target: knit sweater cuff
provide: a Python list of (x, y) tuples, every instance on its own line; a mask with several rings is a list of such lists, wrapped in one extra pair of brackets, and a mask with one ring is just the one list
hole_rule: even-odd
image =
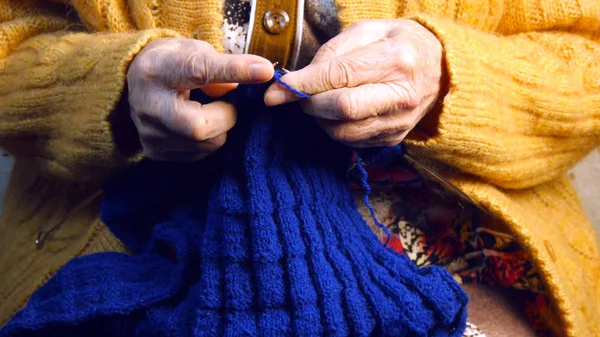
[[(576, 132), (576, 126), (582, 124), (587, 115), (567, 112), (574, 106), (574, 102), (562, 104), (561, 91), (565, 88), (560, 84), (576, 80), (568, 66), (579, 69), (585, 66), (574, 62), (568, 63), (557, 54), (534, 40), (545, 38), (538, 33), (532, 33), (529, 38), (516, 36), (500, 36), (459, 24), (445, 18), (423, 15), (417, 15), (410, 18), (418, 22), (435, 34), (443, 45), (445, 62), (449, 79), (448, 88), (441, 109), (430, 112), (407, 138), (408, 151), (437, 160), (470, 174), (478, 176), (491, 183), (504, 188), (527, 188), (553, 179), (568, 170), (594, 143), (591, 136)], [(560, 37), (564, 45), (579, 43), (564, 32)], [(577, 93), (568, 93), (574, 97), (584, 96)], [(577, 88), (578, 84), (574, 82), (570, 88)]]
[[(176, 32), (155, 29), (128, 33), (61, 33), (38, 36), (27, 41), (8, 57), (4, 75), (0, 75), (0, 81), (11, 81), (14, 88), (8, 88), (9, 94), (0, 111), (4, 117), (1, 130), (3, 134), (2, 144), (17, 155), (35, 158), (43, 170), (57, 176), (68, 179), (85, 180), (105, 177), (132, 162), (140, 159), (137, 135), (128, 114), (127, 99), (122, 95), (125, 89), (126, 74), (128, 66), (136, 54), (153, 39), (176, 36)], [(26, 135), (35, 135), (35, 140), (27, 139)]]
[[(453, 22), (448, 19), (422, 15), (409, 18), (418, 22), (435, 34), (442, 44), (444, 49), (444, 59), (448, 77), (446, 95), (442, 99), (440, 109), (434, 109), (423, 119), (409, 135), (406, 140), (409, 150), (435, 159), (470, 173), (476, 174), (482, 172), (477, 166), (484, 163), (478, 160), (487, 153), (476, 153), (482, 149), (490, 149), (489, 144), (485, 144), (489, 139), (488, 134), (477, 129), (487, 127), (495, 122), (489, 121), (489, 110), (482, 114), (478, 113), (481, 109), (489, 109), (479, 97), (490, 89), (486, 86), (482, 77), (487, 75), (487, 68), (485, 63), (490, 61), (482, 56), (481, 39), (479, 35), (485, 34), (468, 27)], [(490, 157), (485, 160), (495, 160), (499, 158)]]

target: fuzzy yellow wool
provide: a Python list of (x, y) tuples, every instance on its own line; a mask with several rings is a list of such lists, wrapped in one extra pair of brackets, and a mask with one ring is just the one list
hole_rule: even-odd
[[(450, 84), (441, 112), (427, 117), (409, 137), (409, 149), (415, 155), (433, 164), (461, 189), (501, 219), (514, 233), (531, 254), (561, 317), (561, 326), (567, 336), (600, 336), (600, 256), (598, 243), (592, 228), (582, 213), (576, 197), (565, 175), (567, 170), (600, 142), (600, 1), (590, 0), (337, 0), (340, 21), (344, 27), (356, 21), (379, 18), (413, 18), (434, 32), (443, 44)], [(106, 177), (139, 158), (134, 133), (126, 119), (117, 115), (129, 62), (151, 39), (178, 36), (202, 39), (221, 49), (222, 0), (72, 0), (68, 11), (59, 0), (0, 0), (0, 144), (27, 164), (16, 167), (35, 167), (55, 177), (84, 181)], [(8, 286), (0, 284), (1, 302), (23, 302), (31, 291), (70, 257), (67, 253), (55, 262), (51, 260), (28, 276), (34, 282), (28, 287), (19, 273), (7, 275)], [(102, 249), (120, 249), (106, 230), (94, 229), (71, 254), (81, 254)], [(57, 199), (35, 190), (26, 190), (16, 177), (10, 187), (7, 205), (11, 205), (11, 194), (33, 203), (52, 204)], [(5, 211), (0, 235), (19, 238), (19, 227), (10, 225), (10, 219), (25, 218), (23, 228), (38, 228), (31, 218), (13, 215), (32, 208), (12, 207)], [(0, 322), (17, 309), (2, 306)], [(0, 265), (7, 264), (12, 252), (1, 251)], [(76, 16), (82, 20), (77, 22), (68, 19)], [(39, 224), (45, 219), (33, 216)], [(72, 10), (78, 15), (65, 15)]]

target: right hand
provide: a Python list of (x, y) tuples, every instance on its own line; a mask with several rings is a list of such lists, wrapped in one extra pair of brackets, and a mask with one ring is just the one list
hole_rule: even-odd
[(195, 161), (205, 157), (219, 148), (225, 143), (227, 131), (234, 126), (236, 119), (236, 111), (233, 105), (223, 101), (217, 101), (207, 104), (202, 104), (189, 100), (191, 89), (201, 88), (211, 84), (222, 83), (218, 87), (223, 94), (232, 89), (239, 83), (262, 83), (271, 79), (274, 72), (273, 65), (266, 59), (252, 55), (230, 55), (218, 53), (211, 45), (205, 42), (191, 39), (166, 38), (152, 41), (135, 57), (128, 70), (127, 79), (131, 116), (137, 128), (144, 152), (150, 159), (165, 161)]

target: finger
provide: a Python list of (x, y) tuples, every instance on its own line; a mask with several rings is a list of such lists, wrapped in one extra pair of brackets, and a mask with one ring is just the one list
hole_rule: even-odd
[[(368, 83), (378, 83), (405, 80), (408, 74), (404, 74), (397, 69), (397, 62), (393, 56), (396, 44), (389, 40), (385, 39), (343, 55), (318, 63), (312, 63), (303, 69), (286, 74), (280, 79), (301, 92), (313, 95), (335, 89), (356, 87)], [(264, 97), (265, 104), (271, 106), (288, 103), (298, 100), (297, 96), (276, 82), (269, 87)]]
[(178, 99), (173, 106), (171, 111), (166, 111), (161, 114), (153, 114), (160, 116), (159, 122), (161, 123), (170, 131), (181, 136), (197, 141), (203, 141), (215, 137), (228, 131), (235, 125), (237, 115), (234, 105), (222, 101), (218, 101), (207, 104), (201, 104), (197, 102), (182, 99)]
[(214, 83), (239, 83), (252, 84), (265, 82), (270, 80), (273, 76), (274, 72), (274, 68), (272, 63), (266, 59), (255, 55), (244, 55), (220, 54), (216, 53), (206, 55), (202, 57), (197, 55), (187, 63), (188, 68), (187, 72), (192, 80), (197, 83), (207, 84)]
[(309, 115), (319, 118), (331, 120), (342, 120), (346, 121), (361, 120), (371, 117), (404, 111), (411, 111), (417, 107), (420, 102), (410, 88), (404, 88), (401, 84), (393, 83), (377, 83), (375, 84), (367, 84), (354, 88), (346, 88), (336, 89), (315, 95), (309, 99), (302, 102), (302, 107), (304, 112)]
[(406, 113), (400, 112), (395, 114), (366, 118), (368, 119), (357, 121), (334, 121), (322, 119), (318, 122), (332, 139), (347, 144), (354, 143), (358, 143), (369, 139), (386, 138), (412, 129), (419, 119), (414, 117), (415, 112)]
[(245, 83), (250, 84), (266, 82), (273, 77), (274, 69), (271, 62), (259, 56), (241, 54), (237, 55), (225, 54), (203, 50), (196, 52), (187, 50), (175, 51), (168, 50), (163, 52), (159, 66), (163, 75), (164, 83), (168, 88), (182, 90), (190, 90), (214, 83)]

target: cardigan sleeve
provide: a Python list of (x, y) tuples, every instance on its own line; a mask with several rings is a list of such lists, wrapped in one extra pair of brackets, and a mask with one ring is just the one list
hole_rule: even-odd
[[(58, 3), (30, 0), (24, 1), (0, 0), (0, 145), (16, 156), (31, 158), (45, 172), (63, 178), (79, 180), (95, 179), (109, 174), (135, 160), (139, 153), (136, 143), (137, 136), (126, 111), (119, 114), (119, 105), (125, 85), (127, 67), (137, 52), (153, 39), (176, 35), (171, 31), (156, 29), (135, 31), (117, 11), (111, 14), (112, 27), (101, 27), (102, 33), (89, 33), (85, 27), (68, 19), (67, 8)], [(88, 21), (92, 21), (93, 15), (87, 14)]]
[(557, 21), (553, 23), (552, 15), (545, 15), (550, 21), (520, 15), (516, 6), (509, 7), (513, 11), (500, 20), (495, 30), (480, 29), (451, 19), (430, 15), (417, 15), (412, 18), (430, 29), (442, 42), (449, 81), (447, 92), (438, 111), (433, 112), (420, 122), (406, 140), (410, 153), (439, 161), (504, 188), (525, 188), (549, 181), (563, 174), (592, 149), (600, 144), (600, 18), (577, 16), (569, 19), (567, 12), (553, 14)]

